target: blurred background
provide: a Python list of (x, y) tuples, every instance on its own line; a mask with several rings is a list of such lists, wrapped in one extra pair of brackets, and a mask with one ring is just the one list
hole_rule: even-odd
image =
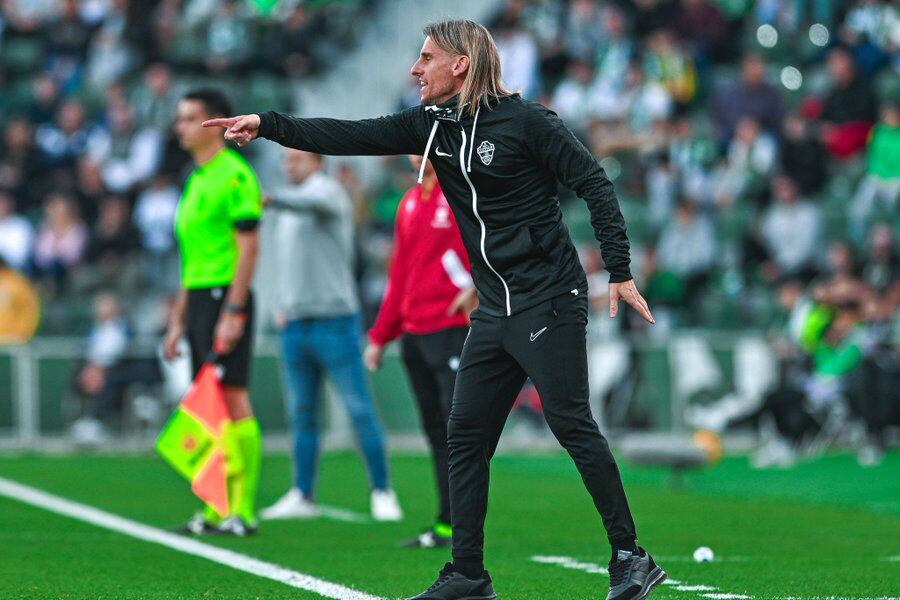
[[(178, 97), (194, 86), (213, 86), (226, 90), (239, 112), (285, 111), (300, 115), (362, 118), (391, 112), (418, 103), (417, 86), (407, 73), (422, 43), (421, 26), (434, 17), (465, 16), (486, 23), (498, 42), (507, 86), (554, 109), (596, 155), (617, 189), (632, 243), (633, 272), (658, 321), (651, 329), (627, 310), (614, 320), (607, 318), (607, 278), (584, 203), (564, 191), (560, 201), (590, 281), (592, 315), (589, 344), (592, 403), (602, 425), (624, 448), (671, 448), (701, 430), (693, 443), (714, 454), (722, 447), (752, 450), (756, 466), (786, 466), (816, 457), (833, 445), (853, 450), (862, 466), (875, 465), (900, 437), (900, 253), (900, 13), (895, 3), (872, 0), (461, 0), (453, 3), (419, 0), (2, 0), (0, 20), (0, 445), (20, 448), (147, 447), (187, 384), (186, 365), (160, 363), (157, 348), (179, 277), (172, 221), (184, 179), (193, 166), (174, 140), (171, 126)], [(396, 205), (415, 179), (405, 157), (327, 160), (326, 165), (351, 195), (356, 209), (357, 278), (367, 326), (375, 316), (384, 290)], [(257, 281), (259, 334), (250, 393), (269, 444), (287, 446), (280, 367), (271, 314), (271, 282), (275, 276), (265, 217)], [(371, 380), (392, 446), (425, 447), (397, 351)], [(503, 441), (509, 447), (556, 445), (540, 416), (540, 401), (526, 388)], [(281, 151), (262, 140), (243, 150), (267, 189), (283, 182)], [(349, 446), (353, 439), (342, 409), (328, 403), (328, 445)]]

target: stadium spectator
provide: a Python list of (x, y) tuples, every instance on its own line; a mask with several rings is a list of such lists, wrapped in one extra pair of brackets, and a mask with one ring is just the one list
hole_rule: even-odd
[(663, 228), (656, 250), (656, 257), (662, 269), (673, 273), (681, 279), (687, 292), (686, 300), (690, 308), (695, 308), (697, 303), (702, 297), (702, 290), (713, 270), (716, 259), (716, 244), (715, 233), (711, 224), (707, 218), (698, 214), (695, 205), (683, 200), (676, 209), (675, 217)]
[(75, 276), (77, 286), (83, 290), (91, 290), (99, 288), (116, 289), (120, 294), (129, 295), (136, 291), (138, 268), (135, 258), (140, 242), (138, 232), (131, 223), (128, 202), (120, 196), (111, 195), (102, 199), (99, 206), (98, 216), (92, 228), (82, 264), (78, 269)]
[(781, 96), (776, 88), (765, 77), (765, 62), (759, 54), (749, 54), (743, 60), (741, 66), (741, 77), (738, 82), (725, 86), (716, 91), (710, 103), (710, 116), (715, 129), (716, 140), (720, 147), (727, 147), (735, 133), (739, 121), (745, 117), (755, 120), (763, 131), (776, 136), (780, 134), (783, 115)]
[(107, 379), (112, 370), (124, 357), (128, 351), (129, 337), (129, 330), (117, 297), (109, 293), (100, 293), (95, 296), (93, 302), (93, 323), (84, 340), (83, 364), (78, 371), (75, 384), (78, 392), (84, 398), (83, 416), (72, 424), (71, 434), (79, 444), (94, 445), (104, 440), (107, 436), (105, 428), (101, 421), (96, 409), (93, 405), (106, 384)]
[(138, 195), (134, 211), (134, 222), (140, 233), (141, 244), (144, 251), (142, 258), (142, 271), (144, 280), (150, 289), (158, 291), (172, 290), (177, 284), (178, 260), (173, 231), (173, 227), (179, 196), (179, 190), (169, 179), (158, 174), (143, 191)]
[(698, 54), (706, 60), (715, 60), (721, 57), (728, 34), (728, 25), (716, 4), (703, 0), (680, 0), (675, 11), (675, 26), (676, 30), (683, 40), (687, 41), (693, 53)]
[(671, 27), (675, 17), (674, 4), (671, 0), (636, 0), (631, 4), (632, 17), (634, 24), (634, 33), (640, 39), (646, 39), (655, 32), (666, 27)]
[(308, 74), (313, 66), (312, 50), (313, 46), (312, 23), (306, 6), (301, 3), (297, 3), (289, 11), (287, 17), (279, 24), (269, 51), (273, 54), (273, 63), (279, 67), (281, 72), (291, 77), (298, 77)]
[(96, 135), (92, 141), (90, 149), (91, 158), (99, 164), (104, 183), (109, 190), (115, 193), (129, 192), (138, 184), (147, 181), (155, 172), (161, 159), (162, 143), (160, 133), (152, 127), (140, 127), (135, 121), (133, 107), (123, 102), (116, 102), (109, 107), (109, 130), (107, 135)]
[(59, 292), (65, 283), (70, 270), (81, 261), (88, 241), (89, 230), (79, 216), (77, 208), (71, 197), (61, 193), (52, 193), (44, 200), (44, 216), (37, 233), (34, 254), (34, 264), (37, 274), (48, 282), (52, 293)]
[(888, 294), (893, 288), (897, 288), (900, 283), (900, 256), (891, 227), (884, 222), (873, 227), (870, 238), (869, 261), (862, 273), (862, 279), (877, 292), (883, 294)]
[(88, 150), (91, 139), (100, 132), (99, 128), (86, 124), (84, 107), (80, 101), (71, 98), (62, 103), (57, 112), (54, 122), (41, 125), (37, 128), (35, 135), (41, 167), (47, 170), (58, 168), (69, 168), (74, 165), (78, 157)]
[(39, 125), (51, 122), (56, 114), (60, 101), (60, 93), (58, 85), (51, 75), (42, 72), (34, 79), (30, 101), (25, 108), (25, 114), (32, 123)]
[(854, 282), (858, 281), (858, 271), (853, 249), (849, 244), (843, 241), (836, 241), (831, 244), (828, 250), (827, 278), (826, 285), (839, 285), (845, 282)]
[(529, 32), (522, 27), (517, 19), (509, 18), (499, 20), (496, 30), (496, 42), (500, 56), (501, 66), (505, 82), (513, 89), (519, 90), (524, 97), (532, 97), (537, 93), (539, 86), (538, 49)]
[(131, 96), (131, 104), (134, 108), (136, 121), (142, 125), (152, 127), (161, 133), (168, 132), (172, 126), (174, 110), (181, 93), (173, 82), (171, 69), (164, 63), (158, 62), (150, 65), (145, 69), (141, 83), (135, 87)]
[(697, 77), (696, 68), (692, 59), (684, 49), (678, 45), (672, 31), (667, 28), (661, 28), (650, 34), (646, 40), (646, 47), (644, 53), (644, 70), (649, 78), (663, 84), (676, 102), (681, 106), (689, 105), (693, 100), (697, 92)]
[[(95, 14), (90, 17), (97, 23), (93, 29), (93, 38), (89, 48), (85, 69), (85, 78), (94, 89), (102, 89), (120, 80), (128, 71), (134, 58), (131, 48), (127, 41), (128, 29), (127, 0), (114, 0), (109, 2)], [(82, 13), (84, 18), (87, 11), (83, 9)]]
[(8, 192), (0, 187), (0, 257), (8, 267), (18, 271), (26, 271), (30, 266), (34, 240), (34, 233), (33, 228), (28, 220), (15, 212), (16, 207), (14, 197)]
[(573, 0), (569, 5), (566, 17), (564, 33), (563, 37), (567, 54), (572, 59), (592, 62), (603, 42), (604, 32), (601, 9), (598, 2), (591, 0)]
[(73, 92), (79, 83), (93, 31), (80, 14), (78, 0), (61, 0), (59, 15), (45, 23), (42, 38), (44, 42), (44, 56), (47, 72), (59, 82), (64, 93)]
[(107, 195), (109, 191), (103, 181), (100, 166), (87, 155), (83, 155), (77, 162), (74, 186), (74, 193), (80, 213), (87, 222), (92, 222), (96, 217), (101, 199)]
[(776, 178), (771, 186), (775, 202), (763, 215), (761, 225), (763, 241), (771, 258), (767, 274), (770, 279), (794, 277), (809, 281), (815, 274), (817, 268), (815, 264), (820, 236), (820, 211), (815, 205), (799, 196), (795, 183), (786, 174)]
[(636, 42), (629, 33), (627, 20), (622, 10), (614, 5), (606, 5), (603, 10), (603, 25), (604, 35), (601, 44), (596, 53), (595, 64), (598, 80), (611, 89), (616, 89), (625, 86), (629, 65), (636, 61)]
[(821, 139), (832, 154), (839, 158), (846, 158), (853, 155), (864, 147), (868, 132), (877, 117), (876, 100), (869, 81), (859, 72), (849, 51), (843, 48), (837, 47), (829, 51), (827, 58), (827, 66), (831, 81), (831, 87), (823, 103), (821, 130)]
[[(702, 205), (712, 204), (713, 194), (713, 184), (710, 167), (717, 154), (712, 140), (698, 133), (688, 114), (675, 117), (669, 124), (668, 159), (672, 166), (676, 188), (682, 195), (695, 201)], [(665, 218), (668, 213), (658, 213), (655, 218)]]
[(214, 9), (206, 25), (206, 42), (205, 63), (208, 70), (212, 73), (220, 73), (243, 68), (249, 58), (252, 47), (250, 26), (245, 8), (238, 0), (222, 0), (212, 5)]
[(566, 75), (556, 88), (551, 101), (554, 111), (567, 121), (571, 127), (581, 139), (586, 139), (591, 119), (597, 115), (597, 102), (602, 86), (598, 85), (599, 79), (595, 80), (590, 65), (582, 60), (574, 60), (569, 64)]
[(8, 190), (19, 200), (20, 206), (23, 210), (29, 208), (38, 195), (38, 159), (34, 143), (33, 130), (29, 122), (23, 118), (13, 118), (8, 123), (3, 133), (2, 145), (0, 145), (0, 186)]
[(751, 117), (744, 117), (738, 121), (734, 137), (728, 147), (727, 158), (716, 174), (715, 195), (717, 203), (724, 206), (731, 206), (743, 200), (754, 200), (759, 204), (769, 185), (773, 171), (777, 165), (778, 147), (774, 137), (760, 130), (759, 124)]
[(796, 182), (801, 193), (805, 195), (815, 194), (821, 190), (827, 178), (828, 156), (824, 148), (812, 130), (812, 123), (797, 112), (786, 117), (782, 134), (779, 152), (783, 171), (790, 174)]
[(866, 155), (866, 174), (857, 189), (851, 208), (851, 231), (858, 241), (863, 239), (866, 226), (873, 216), (878, 213), (886, 215), (895, 214), (900, 206), (900, 102), (895, 101), (884, 104), (881, 113), (881, 119), (870, 132)]

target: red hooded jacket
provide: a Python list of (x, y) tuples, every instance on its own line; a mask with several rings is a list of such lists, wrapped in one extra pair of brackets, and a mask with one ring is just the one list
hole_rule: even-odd
[(368, 333), (371, 343), (383, 345), (405, 333), (426, 334), (454, 327), (468, 326), (468, 317), (461, 312), (447, 316), (448, 307), (460, 291), (473, 286), (469, 260), (453, 214), (437, 180), (428, 193), (421, 184), (413, 187), (405, 194), (399, 205), (395, 223), (395, 243), (386, 291), (376, 321)]

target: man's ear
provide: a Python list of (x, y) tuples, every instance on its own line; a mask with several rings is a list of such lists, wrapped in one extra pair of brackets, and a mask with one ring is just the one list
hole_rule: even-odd
[(462, 55), (456, 58), (456, 60), (453, 65), (452, 73), (455, 77), (459, 77), (464, 75), (467, 71), (469, 67), (469, 57)]

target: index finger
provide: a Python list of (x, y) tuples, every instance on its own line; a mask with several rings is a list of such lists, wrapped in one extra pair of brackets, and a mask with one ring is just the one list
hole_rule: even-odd
[(204, 121), (202, 124), (203, 127), (223, 127), (227, 128), (230, 127), (237, 122), (237, 117), (232, 117), (230, 118), (217, 118)]

